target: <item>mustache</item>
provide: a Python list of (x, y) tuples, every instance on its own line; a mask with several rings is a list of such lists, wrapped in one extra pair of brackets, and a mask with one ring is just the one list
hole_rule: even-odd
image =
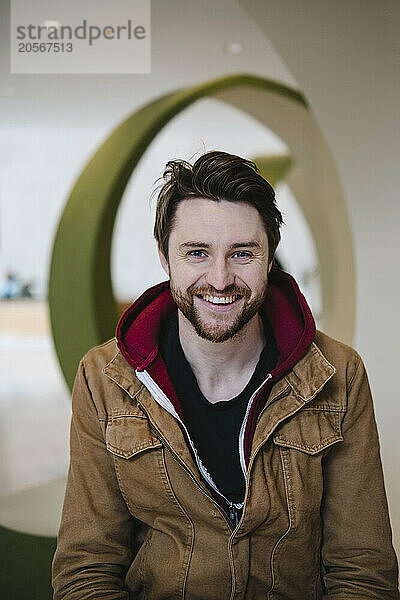
[(188, 289), (188, 293), (193, 296), (202, 295), (208, 295), (212, 296), (217, 295), (222, 295), (229, 296), (234, 295), (241, 296), (246, 298), (250, 297), (251, 293), (249, 289), (239, 286), (232, 284), (222, 290), (218, 290), (212, 287), (200, 287), (190, 286)]

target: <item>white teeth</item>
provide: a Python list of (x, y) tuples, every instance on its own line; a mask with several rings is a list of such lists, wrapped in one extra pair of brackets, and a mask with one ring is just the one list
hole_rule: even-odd
[(209, 295), (205, 295), (204, 294), (203, 299), (214, 304), (229, 304), (233, 302), (237, 299), (236, 295), (224, 297), (214, 297)]

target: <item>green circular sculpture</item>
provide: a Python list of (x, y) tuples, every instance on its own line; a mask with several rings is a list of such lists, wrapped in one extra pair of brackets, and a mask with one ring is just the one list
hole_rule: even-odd
[(55, 239), (51, 262), (49, 282), (49, 302), (52, 331), (58, 358), (67, 384), (71, 389), (79, 360), (88, 349), (103, 342), (113, 336), (118, 316), (111, 281), (110, 257), (113, 227), (118, 207), (129, 179), (139, 160), (151, 142), (163, 127), (176, 115), (197, 100), (228, 88), (258, 88), (283, 97), (306, 107), (306, 102), (301, 94), (285, 86), (261, 77), (240, 74), (221, 78), (165, 95), (142, 107), (120, 125), (99, 148), (79, 177), (70, 195), (60, 221)]

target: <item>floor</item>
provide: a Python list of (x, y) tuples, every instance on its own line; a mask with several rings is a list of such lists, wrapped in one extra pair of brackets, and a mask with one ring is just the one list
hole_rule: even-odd
[(46, 303), (31, 300), (0, 301), (0, 525), (34, 534), (56, 535), (59, 524), (68, 466), (68, 445), (70, 414), (70, 393), (64, 382), (54, 351), (49, 327)]

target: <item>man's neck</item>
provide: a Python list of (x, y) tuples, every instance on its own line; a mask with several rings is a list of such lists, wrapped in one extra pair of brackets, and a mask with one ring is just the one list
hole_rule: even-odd
[(209, 402), (213, 403), (233, 398), (239, 394), (247, 384), (253, 373), (265, 344), (264, 330), (261, 317), (257, 314), (232, 338), (224, 342), (217, 343), (206, 340), (198, 336), (194, 328), (178, 309), (178, 320), (179, 338), (184, 354), (192, 369), (202, 392)]

